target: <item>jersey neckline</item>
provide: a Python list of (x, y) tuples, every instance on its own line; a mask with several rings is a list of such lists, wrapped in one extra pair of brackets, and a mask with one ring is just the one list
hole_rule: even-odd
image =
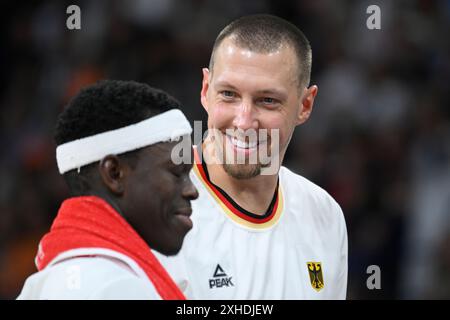
[(264, 215), (258, 215), (246, 210), (240, 206), (222, 189), (210, 181), (208, 171), (205, 163), (200, 160), (199, 152), (202, 152), (200, 147), (194, 146), (193, 150), (195, 162), (193, 167), (195, 173), (199, 179), (223, 210), (227, 216), (237, 223), (251, 228), (260, 229), (271, 227), (278, 221), (281, 215), (283, 204), (283, 197), (281, 188), (278, 180), (274, 196), (268, 209)]

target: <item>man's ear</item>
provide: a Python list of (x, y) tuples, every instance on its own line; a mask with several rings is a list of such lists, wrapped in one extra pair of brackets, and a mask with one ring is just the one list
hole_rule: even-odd
[(101, 177), (102, 181), (109, 191), (118, 196), (124, 195), (125, 187), (125, 183), (126, 171), (125, 164), (118, 156), (114, 155), (107, 155), (100, 161), (98, 169)]
[(316, 84), (312, 86), (304, 89), (304, 91), (302, 97), (301, 105), (297, 117), (297, 123), (295, 124), (299, 125), (302, 124), (308, 120), (312, 111), (315, 98), (318, 92), (318, 88)]
[(209, 87), (209, 80), (210, 72), (207, 67), (202, 69), (203, 76), (201, 92), (201, 103), (205, 110), (208, 111), (207, 102), (206, 103), (207, 98), (207, 94)]

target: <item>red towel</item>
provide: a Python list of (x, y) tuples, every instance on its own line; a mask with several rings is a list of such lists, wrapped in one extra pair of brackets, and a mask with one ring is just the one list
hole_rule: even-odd
[(162, 299), (173, 300), (184, 300), (185, 297), (151, 251), (149, 246), (125, 220), (122, 216), (118, 213), (103, 199), (93, 196), (84, 196), (66, 199), (62, 204), (49, 232), (42, 239), (39, 245), (39, 249), (36, 259), (37, 270), (42, 270), (58, 255), (69, 250), (83, 248), (101, 248), (113, 250), (123, 254), (132, 259), (143, 269)]

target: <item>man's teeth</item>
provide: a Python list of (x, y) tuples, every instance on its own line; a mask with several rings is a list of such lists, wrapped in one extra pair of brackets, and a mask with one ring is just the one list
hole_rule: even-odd
[(248, 142), (248, 143), (237, 139), (233, 137), (230, 137), (232, 144), (240, 148), (250, 149), (251, 148), (255, 148), (257, 145), (258, 144), (257, 141)]

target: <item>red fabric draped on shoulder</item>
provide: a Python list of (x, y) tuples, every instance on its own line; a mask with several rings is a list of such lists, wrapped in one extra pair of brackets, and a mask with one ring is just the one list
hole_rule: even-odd
[(93, 196), (84, 196), (67, 199), (63, 202), (49, 232), (42, 239), (39, 245), (39, 249), (36, 259), (37, 270), (42, 270), (55, 258), (60, 254), (68, 250), (84, 248), (98, 248), (109, 249), (123, 254), (132, 259), (142, 268), (162, 299), (169, 300), (185, 300), (184, 296), (166, 271), (153, 254), (147, 244), (116, 210), (101, 198)]

